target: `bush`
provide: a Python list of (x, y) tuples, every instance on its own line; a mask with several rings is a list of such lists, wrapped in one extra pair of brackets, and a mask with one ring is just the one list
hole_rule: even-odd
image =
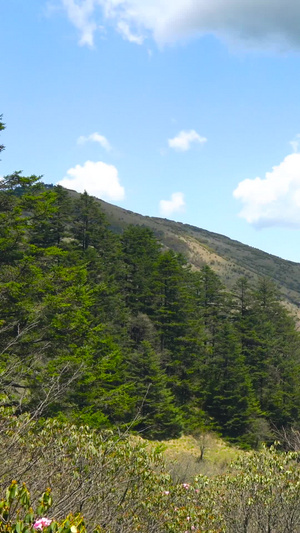
[(46, 489), (39, 499), (39, 504), (36, 510), (32, 509), (30, 494), (24, 482), (20, 487), (15, 479), (6, 490), (5, 498), (0, 501), (0, 533), (32, 533), (38, 531), (42, 531), (45, 533), (86, 533), (83, 517), (79, 514), (75, 516), (71, 515), (59, 522), (54, 519), (50, 519), (43, 516), (48, 511), (52, 504), (51, 489)]
[(15, 416), (4, 409), (0, 412), (0, 489), (3, 495), (0, 505), (0, 533), (31, 533), (38, 529), (43, 529), (43, 533), (83, 533), (87, 532), (108, 533), (266, 533), (298, 533), (300, 529), (300, 483), (299, 452), (278, 452), (275, 447), (257, 452), (244, 452), (225, 474), (208, 477), (199, 475), (190, 483), (173, 483), (165, 468), (162, 459), (161, 446), (150, 446), (141, 439), (106, 431), (99, 433), (87, 427), (78, 427), (56, 420), (37, 421), (26, 415)]

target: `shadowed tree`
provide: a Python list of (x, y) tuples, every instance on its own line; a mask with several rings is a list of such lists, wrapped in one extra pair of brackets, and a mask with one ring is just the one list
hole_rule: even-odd
[(225, 322), (220, 329), (216, 337), (213, 352), (206, 369), (207, 395), (205, 403), (205, 407), (210, 415), (214, 417), (226, 436), (238, 440), (250, 430), (252, 421), (259, 411), (256, 405), (248, 369), (245, 363), (237, 336), (231, 324)]
[(182, 428), (179, 411), (174, 404), (174, 398), (171, 392), (167, 386), (167, 377), (161, 367), (159, 355), (153, 349), (147, 341), (143, 341), (138, 350), (132, 353), (128, 358), (126, 373), (128, 382), (133, 384), (133, 395), (135, 399), (135, 406), (138, 414), (135, 429), (141, 432), (144, 436), (156, 439), (173, 438), (178, 437)]

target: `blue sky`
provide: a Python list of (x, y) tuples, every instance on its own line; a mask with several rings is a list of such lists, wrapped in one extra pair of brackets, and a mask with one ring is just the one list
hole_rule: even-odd
[(300, 8), (300, 0), (134, 0), (0, 0), (1, 32), (0, 37), (1, 55), (0, 112), (7, 127), (0, 137), (6, 147), (0, 163), (0, 176), (22, 169), (25, 174), (39, 174), (46, 183), (60, 183), (70, 188), (89, 193), (120, 206), (146, 215), (167, 217), (219, 233), (286, 259), (300, 262)]

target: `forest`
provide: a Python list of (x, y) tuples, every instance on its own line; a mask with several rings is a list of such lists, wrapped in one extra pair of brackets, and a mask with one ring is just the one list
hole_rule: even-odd
[[(0, 184), (1, 248), (1, 366), (6, 405), (16, 406), (20, 412), (35, 408), (49, 392), (51, 384), (58, 380), (63, 391), (57, 400), (47, 404), (45, 415), (98, 428), (122, 427), (132, 423), (132, 429), (149, 438), (164, 439), (208, 427), (242, 446), (254, 447), (272, 437), (272, 428), (296, 427), (299, 422), (299, 404), (300, 342), (295, 320), (285, 308), (273, 283), (267, 279), (260, 279), (256, 286), (250, 286), (246, 278), (241, 278), (232, 292), (227, 292), (216, 274), (207, 266), (193, 272), (182, 256), (163, 248), (148, 228), (130, 226), (119, 236), (112, 232), (95, 200), (86, 193), (73, 201), (61, 186), (45, 186), (37, 176), (24, 177), (18, 172), (2, 179)], [(73, 377), (72, 387), (63, 386)]]
[[(300, 338), (295, 319), (286, 308), (274, 283), (263, 277), (254, 285), (245, 277), (241, 277), (230, 292), (208, 265), (193, 270), (183, 256), (163, 246), (156, 235), (147, 227), (130, 225), (120, 233), (113, 232), (95, 199), (85, 192), (75, 199), (63, 187), (44, 184), (39, 176), (24, 176), (18, 171), (0, 179), (0, 486), (5, 495), (0, 502), (0, 531), (32, 532), (34, 517), (29, 490), (37, 507), (37, 516), (42, 517), (52, 505), (51, 490), (56, 495), (55, 520), (36, 527), (52, 533), (84, 531), (85, 524), (80, 512), (90, 521), (89, 530), (104, 532), (250, 531), (299, 531), (299, 508), (300, 479), (296, 453), (275, 450), (271, 445), (279, 431), (286, 435), (298, 432), (300, 417)], [(176, 484), (162, 466), (159, 441), (210, 430), (249, 452), (227, 476), (209, 480), (200, 476), (192, 483)], [(151, 449), (132, 438), (156, 441)], [(267, 500), (273, 510), (271, 515), (264, 506)], [(282, 515), (276, 514), (280, 502)]]

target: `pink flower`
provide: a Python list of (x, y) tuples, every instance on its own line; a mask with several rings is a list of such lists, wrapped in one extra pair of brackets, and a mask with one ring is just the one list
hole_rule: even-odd
[(165, 495), (169, 495), (170, 491), (167, 490), (165, 491), (164, 492)]
[(182, 485), (185, 489), (189, 489), (190, 485), (189, 483), (183, 483)]
[(47, 527), (51, 524), (52, 520), (44, 517), (36, 521), (33, 526), (35, 528), (33, 529), (38, 529), (43, 530), (43, 528)]

